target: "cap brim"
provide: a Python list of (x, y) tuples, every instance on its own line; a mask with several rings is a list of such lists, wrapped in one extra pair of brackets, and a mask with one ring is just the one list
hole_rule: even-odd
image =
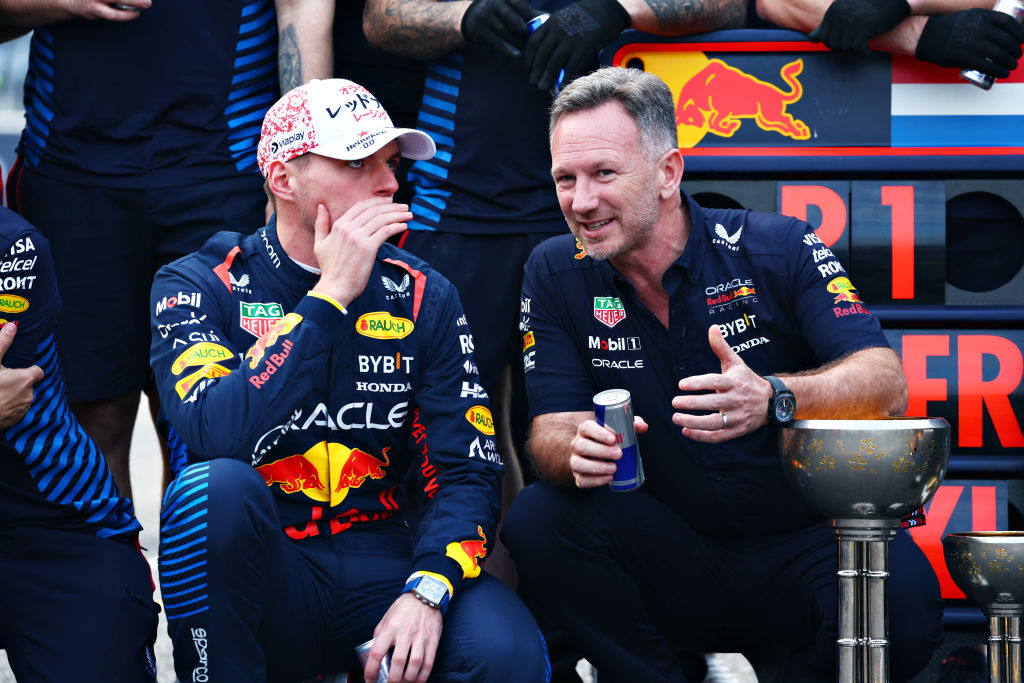
[(316, 154), (336, 159), (347, 160), (363, 159), (375, 153), (393, 140), (397, 139), (402, 157), (418, 160), (432, 159), (436, 152), (436, 145), (430, 136), (419, 130), (404, 128), (390, 128), (371, 136), (339, 138), (318, 146), (309, 151)]

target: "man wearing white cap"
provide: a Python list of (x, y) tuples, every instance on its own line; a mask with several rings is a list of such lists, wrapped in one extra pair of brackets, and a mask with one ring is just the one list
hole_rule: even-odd
[[(412, 218), (407, 206), (391, 202), (397, 186), (393, 170), (400, 156), (424, 160), (434, 155), (434, 142), (422, 132), (396, 127), (371, 93), (349, 80), (311, 81), (289, 92), (267, 112), (257, 156), (277, 213), (255, 234), (220, 233), (196, 253), (162, 268), (154, 282), (151, 357), (166, 415), (176, 477), (165, 497), (161, 522), (160, 579), (179, 679), (200, 681), (301, 680), (359, 666), (354, 647), (375, 637), (363, 674), (373, 682), (385, 654), (392, 650), (390, 681), (538, 681), (547, 679), (546, 653), (535, 622), (513, 593), (480, 569), (496, 534), (502, 466), (486, 396), (479, 396), (471, 335), (454, 287), (421, 260), (385, 242)], [(414, 532), (405, 524), (403, 477), (412, 467), (419, 482), (421, 519)]]

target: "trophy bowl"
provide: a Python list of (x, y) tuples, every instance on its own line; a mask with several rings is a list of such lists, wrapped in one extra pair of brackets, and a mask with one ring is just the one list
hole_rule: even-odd
[(1024, 604), (1024, 532), (1014, 531), (987, 531), (949, 534), (942, 540), (946, 564), (952, 578), (958, 587), (962, 589), (968, 598), (986, 608), (1004, 608), (1019, 614)]
[(784, 475), (819, 512), (831, 519), (872, 520), (899, 520), (916, 510), (934, 494), (946, 473), (950, 446), (950, 427), (944, 419), (899, 417), (861, 420), (796, 420), (780, 431), (780, 453)]

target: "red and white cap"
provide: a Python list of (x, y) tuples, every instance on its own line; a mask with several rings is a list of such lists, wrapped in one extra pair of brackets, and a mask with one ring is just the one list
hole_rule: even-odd
[(437, 150), (431, 137), (419, 130), (394, 127), (388, 114), (376, 98), (363, 86), (344, 79), (313, 80), (286, 93), (268, 111), (264, 119), (257, 154), (258, 164), (264, 177), (272, 161), (288, 161), (308, 152), (335, 159), (354, 160), (368, 157), (393, 140), (398, 140), (402, 156), (418, 160), (431, 159)]

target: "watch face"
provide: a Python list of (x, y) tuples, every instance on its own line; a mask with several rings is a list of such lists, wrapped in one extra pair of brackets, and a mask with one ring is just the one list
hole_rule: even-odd
[(427, 577), (423, 577), (414, 591), (423, 598), (435, 604), (440, 604), (447, 593), (447, 588), (443, 583), (434, 579)]
[(791, 421), (795, 412), (795, 398), (791, 395), (781, 395), (775, 403), (775, 417), (777, 422), (784, 423)]

